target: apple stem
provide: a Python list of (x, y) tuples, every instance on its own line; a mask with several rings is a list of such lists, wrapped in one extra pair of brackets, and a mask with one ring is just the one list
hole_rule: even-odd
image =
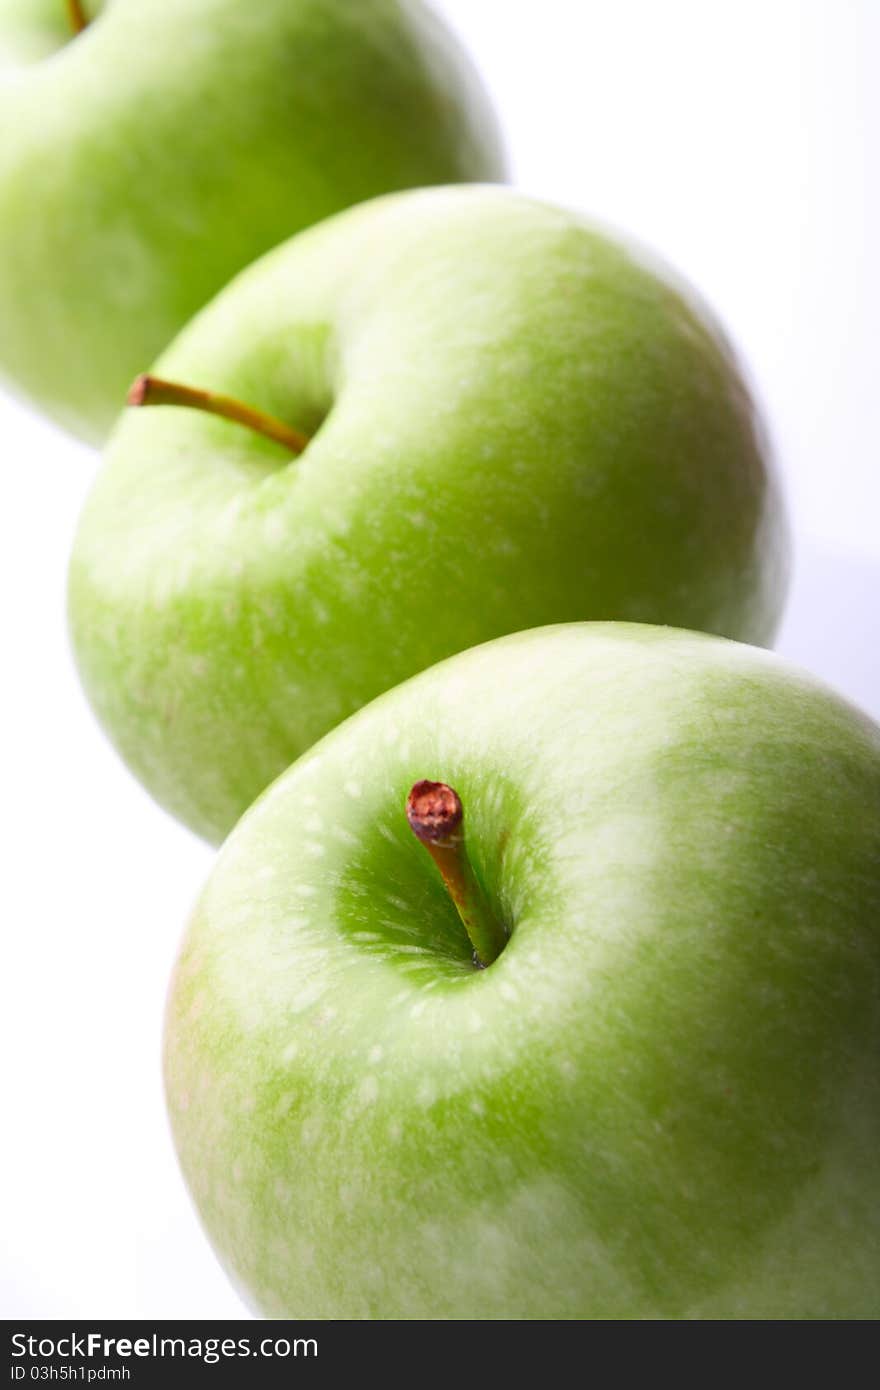
[(309, 442), (309, 437), (278, 419), (228, 396), (202, 389), (190, 387), (148, 375), (140, 375), (134, 380), (127, 397), (127, 405), (137, 407), (158, 405), (177, 406), (200, 410), (240, 424), (276, 442), (295, 455), (302, 454)]
[(89, 20), (85, 13), (81, 0), (67, 0), (67, 10), (70, 26), (74, 34), (79, 34), (88, 26)]
[(457, 793), (448, 784), (422, 780), (413, 785), (406, 802), (406, 814), (411, 829), (430, 854), (457, 909), (474, 951), (474, 962), (480, 969), (489, 966), (499, 956), (507, 941), (508, 934), (493, 912), (472, 867), (465, 844), (462, 802)]

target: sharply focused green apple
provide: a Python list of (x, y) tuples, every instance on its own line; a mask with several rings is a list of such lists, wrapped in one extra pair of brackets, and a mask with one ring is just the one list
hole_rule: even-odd
[(105, 437), (133, 375), (149, 364), (187, 320), (241, 268), (297, 230), (375, 194), (418, 185), (501, 178), (504, 170), (495, 120), (470, 63), (437, 16), (418, 0), (85, 0), (84, 9), (95, 21), (75, 35), (68, 0), (0, 0), (0, 320), (0, 377), (64, 425), (90, 440)]
[(209, 838), (222, 838), (262, 789), (314, 741), (372, 697), (447, 655), (505, 633), (554, 621), (607, 618), (662, 622), (765, 643), (773, 634), (784, 587), (786, 548), (779, 498), (753, 402), (726, 342), (696, 301), (642, 255), (571, 215), (500, 188), (403, 193), (348, 212), (271, 253), (214, 301), (159, 361), (160, 376), (230, 395), (314, 436), (301, 457), (236, 424), (194, 410), (159, 408), (129, 412), (116, 431), (75, 542), (69, 608), (77, 660), (93, 705), (124, 757), (161, 803)]
[[(193, 917), (172, 984), (166, 1030), (166, 1087), (181, 1164), (210, 1238), (244, 1295), (268, 1316), (343, 1318), (877, 1318), (880, 1306), (880, 729), (828, 690), (766, 652), (702, 635), (634, 625), (586, 624), (522, 633), (455, 657), (385, 695), (319, 743), (266, 793), (230, 837)], [(509, 939), (483, 971), (434, 867), (407, 828), (403, 807), (411, 783), (427, 777), (452, 784), (464, 805), (465, 851), (487, 908)]]

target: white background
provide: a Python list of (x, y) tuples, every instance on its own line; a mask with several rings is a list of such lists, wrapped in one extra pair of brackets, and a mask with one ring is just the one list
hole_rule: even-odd
[[(797, 574), (779, 647), (880, 716), (880, 392), (878, 385), (880, 198), (879, 6), (872, 0), (614, 0), (448, 0), (441, 5), (473, 52), (499, 105), (518, 184), (533, 192), (595, 213), (652, 244), (690, 277), (721, 313), (748, 358), (769, 412), (788, 486), (797, 546)], [(97, 466), (96, 457), (0, 396), (0, 440), (5, 478), (0, 545), (4, 668), (2, 679), (2, 970), (0, 1006), (4, 1121), (0, 1199), (0, 1317), (236, 1317), (244, 1313), (199, 1230), (177, 1171), (165, 1123), (158, 1064), (162, 1003), (173, 955), (190, 905), (213, 861), (211, 852), (156, 809), (124, 770), (95, 726), (79, 691), (68, 651), (64, 618), (65, 569), (76, 517)]]

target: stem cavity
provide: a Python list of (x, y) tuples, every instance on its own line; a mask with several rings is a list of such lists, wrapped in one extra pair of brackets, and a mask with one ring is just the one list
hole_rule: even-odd
[(184, 407), (212, 414), (241, 425), (274, 441), (294, 455), (302, 454), (309, 442), (309, 437), (278, 419), (231, 397), (202, 389), (190, 387), (148, 375), (140, 375), (135, 379), (128, 393), (127, 402), (129, 406), (138, 407), (160, 405)]
[(406, 814), (411, 829), (425, 847), (439, 869), (446, 887), (457, 909), (473, 948), (475, 964), (482, 969), (491, 965), (507, 943), (507, 932), (495, 916), (476, 877), (466, 849), (462, 803), (454, 789), (444, 783), (422, 780), (413, 786), (406, 803)]
[(81, 33), (89, 25), (89, 20), (84, 11), (82, 0), (67, 0), (66, 6), (69, 24), (74, 35)]

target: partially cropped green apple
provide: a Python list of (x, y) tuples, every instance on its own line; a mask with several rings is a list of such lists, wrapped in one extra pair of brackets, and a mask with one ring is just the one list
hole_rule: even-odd
[[(166, 1038), (167, 1097), (182, 1168), (216, 1252), (249, 1300), (267, 1316), (339, 1318), (866, 1318), (880, 1315), (880, 728), (826, 689), (766, 652), (711, 637), (626, 624), (582, 624), (519, 634), (457, 656), (385, 695), (320, 742), (262, 797), (229, 839), (190, 925), (170, 993)], [(501, 954), (479, 970), (468, 937), (432, 862), (408, 830), (403, 810), (410, 784), (426, 777), (451, 784), (464, 806), (464, 846), (473, 889), (500, 927)]]
[[(147, 366), (198, 309), (248, 263), (299, 229), (376, 194), (412, 186), (503, 177), (503, 163), (495, 120), (472, 66), (442, 22), (421, 0), (85, 0), (80, 8), (64, 0), (0, 0), (0, 378), (64, 425), (89, 440), (105, 438), (133, 375)], [(94, 21), (76, 34), (76, 8)]]
[(271, 253), (214, 301), (159, 361), (160, 377), (231, 396), (313, 436), (301, 456), (240, 426), (198, 411), (163, 407), (129, 412), (116, 431), (75, 542), (69, 608), (77, 660), (92, 703), (121, 753), (161, 803), (209, 838), (222, 838), (261, 790), (315, 740), (372, 697), (447, 655), (502, 634), (555, 621), (607, 618), (663, 622), (765, 643), (774, 631), (784, 588), (787, 549), (779, 498), (755, 406), (727, 343), (693, 296), (635, 250), (570, 214), (505, 190), (479, 188), (403, 193), (348, 212)]

